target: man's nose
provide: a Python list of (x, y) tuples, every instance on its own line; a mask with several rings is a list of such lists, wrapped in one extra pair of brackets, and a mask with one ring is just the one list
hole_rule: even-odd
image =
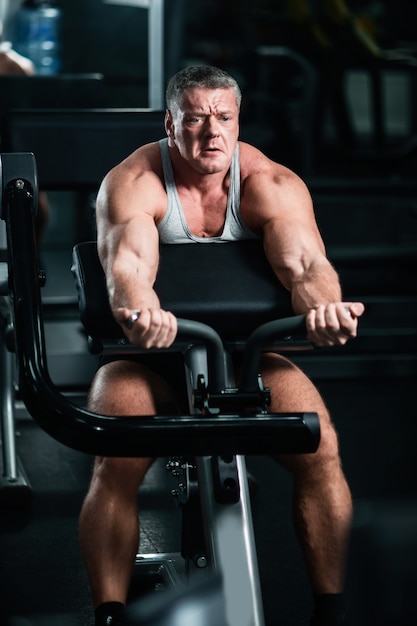
[(218, 120), (214, 117), (208, 116), (206, 119), (206, 127), (207, 133), (211, 136), (218, 136), (219, 132), (219, 124)]

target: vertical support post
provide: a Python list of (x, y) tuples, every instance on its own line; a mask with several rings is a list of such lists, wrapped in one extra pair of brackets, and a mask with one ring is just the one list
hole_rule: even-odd
[[(16, 453), (14, 374), (14, 358), (7, 348), (7, 331), (12, 322), (12, 315), (9, 304), (8, 289), (8, 263), (1, 261), (0, 266), (0, 393), (0, 425), (2, 441), (3, 470), (0, 474), (0, 503), (9, 506), (26, 506), (31, 496), (31, 488)], [(0, 154), (0, 215), (2, 220), (7, 220), (9, 189), (12, 184), (17, 185), (18, 171), (29, 175), (34, 190), (31, 200), (32, 204), (37, 201), (37, 174), (33, 154), (16, 154)], [(0, 233), (1, 247), (9, 246), (7, 228), (3, 229), (3, 221)], [(3, 240), (6, 232), (6, 241)]]
[(139, 8), (146, 8), (148, 11), (148, 96), (149, 108), (159, 110), (164, 109), (164, 6), (164, 0), (102, 0), (108, 4), (115, 4), (127, 6), (136, 6)]
[(148, 81), (149, 105), (151, 109), (164, 109), (164, 95), (163, 91), (164, 79), (164, 0), (150, 0), (148, 16)]
[(1, 429), (3, 445), (3, 475), (4, 479), (12, 484), (16, 482), (18, 478), (15, 439), (14, 407), (13, 378), (13, 368), (12, 355), (8, 352), (4, 341), (4, 337), (1, 338), (0, 353), (1, 357), (0, 364), (1, 370), (0, 374), (1, 412)]
[[(237, 502), (226, 503), (217, 501), (214, 488), (212, 456), (196, 457), (199, 492), (208, 560), (213, 573), (222, 576), (226, 616), (228, 626), (265, 626), (257, 557), (245, 460), (244, 456), (238, 455), (236, 459), (238, 486), (240, 496)], [(195, 387), (198, 375), (202, 374), (207, 382), (209, 376), (206, 353), (204, 347), (195, 344), (185, 352), (185, 360), (188, 386), (191, 390)], [(230, 355), (225, 353), (225, 362), (230, 366), (226, 368), (228, 377), (227, 386), (235, 387), (234, 376), (230, 361)], [(193, 412), (192, 402), (189, 410)]]
[(228, 626), (264, 626), (264, 617), (258, 567), (251, 512), (245, 461), (243, 456), (236, 456), (240, 490), (240, 499), (237, 503), (223, 504), (217, 502), (214, 496), (211, 457), (196, 457), (200, 491), (200, 495), (207, 542), (210, 549), (209, 559), (215, 572), (222, 575), (225, 600), (225, 606)]

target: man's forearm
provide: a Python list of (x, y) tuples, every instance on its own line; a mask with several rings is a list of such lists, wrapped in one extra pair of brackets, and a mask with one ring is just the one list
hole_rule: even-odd
[(341, 288), (338, 276), (335, 270), (329, 262), (323, 264), (315, 265), (307, 270), (303, 275), (296, 278), (291, 282), (291, 293), (293, 310), (297, 314), (306, 314), (309, 310), (324, 304), (328, 304), (332, 302), (340, 302), (342, 298)]

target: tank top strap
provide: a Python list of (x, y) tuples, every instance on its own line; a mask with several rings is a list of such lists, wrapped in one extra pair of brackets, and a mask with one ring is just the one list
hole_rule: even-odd
[(232, 215), (234, 220), (240, 221), (240, 152), (239, 145), (237, 142), (230, 168), (230, 175), (227, 208), (227, 214)]

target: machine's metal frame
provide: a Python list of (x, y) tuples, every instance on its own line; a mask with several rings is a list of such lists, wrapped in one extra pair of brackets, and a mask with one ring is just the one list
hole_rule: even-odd
[[(264, 626), (258, 569), (252, 524), (246, 469), (243, 454), (257, 454), (281, 451), (294, 452), (315, 452), (320, 436), (317, 415), (309, 413), (285, 414), (267, 414), (268, 390), (263, 389), (258, 377), (258, 367), (262, 345), (283, 332), (287, 335), (305, 328), (303, 317), (265, 323), (251, 334), (243, 358), (247, 370), (238, 390), (231, 379), (223, 343), (217, 332), (205, 324), (185, 320), (178, 320), (180, 334), (186, 354), (186, 364), (192, 374), (190, 380), (191, 388), (198, 399), (198, 407), (193, 414), (182, 416), (106, 416), (95, 414), (71, 403), (53, 384), (48, 373), (40, 291), (44, 276), (39, 267), (33, 219), (37, 193), (36, 163), (33, 154), (14, 154), (0, 155), (1, 216), (6, 222), (8, 253), (8, 279), (20, 392), (29, 412), (42, 428), (61, 443), (88, 453), (113, 456), (164, 456), (174, 454), (195, 456), (206, 547), (205, 559), (213, 576), (222, 576), (228, 626)], [(220, 465), (229, 466), (231, 456), (236, 459), (236, 467), (224, 478), (215, 457), (220, 457)], [(117, 339), (108, 350), (135, 349), (131, 345)], [(240, 411), (249, 398), (252, 409), (249, 415)], [(169, 576), (174, 572), (170, 566), (167, 571)], [(201, 344), (205, 345), (203, 358)]]

